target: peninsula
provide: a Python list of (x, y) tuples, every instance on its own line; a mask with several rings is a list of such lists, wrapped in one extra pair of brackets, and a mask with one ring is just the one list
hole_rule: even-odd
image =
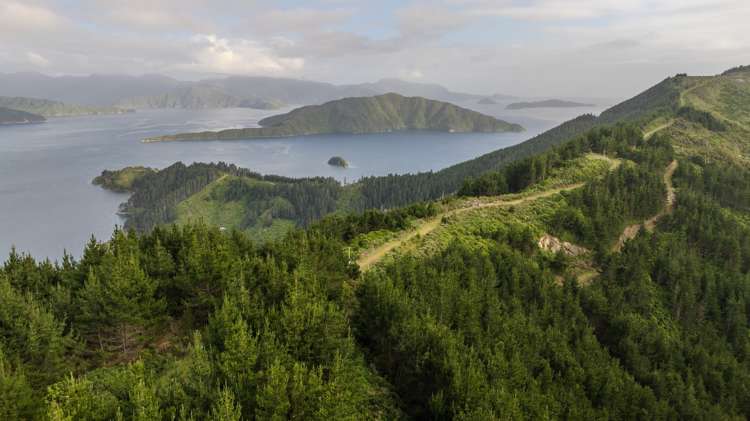
[(18, 110), (2, 107), (0, 107), (0, 125), (9, 125), (26, 124), (41, 123), (46, 120), (43, 116)]

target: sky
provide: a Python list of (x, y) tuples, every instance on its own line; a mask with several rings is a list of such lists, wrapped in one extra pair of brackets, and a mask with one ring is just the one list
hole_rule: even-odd
[(482, 94), (502, 93), (529, 97), (544, 96), (626, 98), (675, 73), (715, 74), (733, 66), (750, 63), (750, 0), (469, 0), (401, 1), (389, 0), (309, 0), (305, 1), (215, 0), (0, 0), (0, 72), (32, 71), (48, 74), (161, 74), (192, 80), (220, 75), (256, 75), (299, 78), (343, 84), (369, 82), (388, 77), (442, 84), (454, 90)]

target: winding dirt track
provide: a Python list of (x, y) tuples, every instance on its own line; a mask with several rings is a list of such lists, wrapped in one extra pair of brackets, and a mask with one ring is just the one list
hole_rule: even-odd
[(673, 125), (675, 121), (673, 118), (665, 123), (650, 130), (644, 133), (644, 139), (647, 140), (649, 139), (656, 133)]
[(673, 175), (678, 165), (677, 161), (673, 160), (667, 167), (663, 176), (663, 181), (666, 187), (667, 192), (665, 205), (663, 209), (655, 215), (641, 223), (628, 226), (624, 230), (612, 248), (612, 252), (620, 252), (627, 241), (633, 239), (640, 231), (643, 227), (649, 232), (653, 231), (659, 219), (673, 211), (676, 196), (672, 181)]
[(537, 193), (521, 198), (512, 200), (502, 199), (493, 202), (479, 203), (474, 203), (467, 207), (452, 210), (439, 214), (425, 222), (416, 229), (405, 233), (397, 238), (387, 242), (361, 256), (357, 261), (361, 271), (366, 271), (390, 252), (412, 239), (418, 236), (425, 236), (438, 228), (443, 218), (478, 209), (496, 207), (515, 206), (542, 198), (552, 196), (561, 192), (576, 189), (586, 184), (581, 182)]
[[(580, 182), (536, 193), (517, 199), (510, 199), (499, 197), (498, 200), (490, 202), (474, 202), (469, 206), (448, 211), (439, 214), (428, 220), (416, 229), (405, 233), (396, 238), (381, 245), (361, 255), (357, 262), (362, 272), (367, 271), (390, 252), (412, 239), (418, 236), (423, 236), (427, 235), (439, 227), (441, 222), (444, 217), (448, 217), (470, 211), (484, 208), (503, 207), (515, 206), (558, 194), (564, 191), (574, 190), (583, 186), (586, 182)], [(617, 168), (620, 164), (620, 160), (614, 160), (602, 155), (591, 155), (597, 159), (604, 159), (611, 163), (610, 170)]]

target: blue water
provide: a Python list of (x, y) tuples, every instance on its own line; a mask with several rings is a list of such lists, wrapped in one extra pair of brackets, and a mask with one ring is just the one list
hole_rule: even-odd
[[(163, 168), (177, 161), (188, 163), (224, 161), (262, 173), (289, 176), (330, 176), (349, 183), (363, 176), (435, 170), (523, 141), (581, 112), (577, 109), (551, 119), (539, 119), (527, 114), (497, 115), (528, 128), (522, 133), (486, 134), (455, 134), (420, 132), (361, 135), (312, 136), (296, 138), (243, 141), (175, 142), (144, 144), (139, 141), (145, 137), (170, 133), (252, 126), (270, 112), (246, 109), (227, 109), (203, 111), (181, 110), (142, 111), (133, 114), (52, 119), (40, 125), (0, 127), (0, 256), (6, 256), (12, 246), (39, 258), (59, 259), (64, 250), (77, 257), (92, 234), (99, 239), (108, 239), (115, 225), (123, 223), (116, 214), (119, 204), (127, 199), (127, 195), (111, 193), (91, 184), (91, 180), (103, 170), (135, 165)], [(342, 156), (352, 164), (348, 169), (329, 167), (326, 162), (333, 155)], [(486, 113), (495, 114), (492, 109), (484, 109)]]

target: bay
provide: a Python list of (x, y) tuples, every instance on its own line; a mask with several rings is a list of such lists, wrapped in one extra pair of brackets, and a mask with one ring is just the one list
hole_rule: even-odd
[[(329, 176), (344, 182), (353, 182), (363, 176), (438, 170), (500, 148), (514, 145), (581, 113), (594, 110), (557, 110), (553, 117), (536, 118), (533, 112), (511, 112), (498, 107), (484, 107), (481, 111), (523, 125), (527, 130), (521, 133), (475, 134), (420, 132), (399, 132), (371, 135), (335, 135), (244, 141), (176, 142), (146, 144), (139, 142), (145, 137), (171, 133), (255, 126), (258, 120), (277, 112), (243, 109), (199, 110), (147, 110), (131, 114), (50, 119), (45, 124), (0, 127), (0, 256), (7, 256), (13, 246), (38, 258), (59, 259), (65, 250), (77, 257), (92, 235), (106, 241), (115, 226), (123, 223), (116, 213), (119, 204), (127, 199), (127, 195), (108, 192), (90, 183), (102, 170), (134, 165), (162, 168), (179, 161), (186, 163), (224, 161), (262, 173), (294, 177)], [(326, 164), (330, 156), (343, 156), (352, 166), (346, 169), (332, 167)]]

